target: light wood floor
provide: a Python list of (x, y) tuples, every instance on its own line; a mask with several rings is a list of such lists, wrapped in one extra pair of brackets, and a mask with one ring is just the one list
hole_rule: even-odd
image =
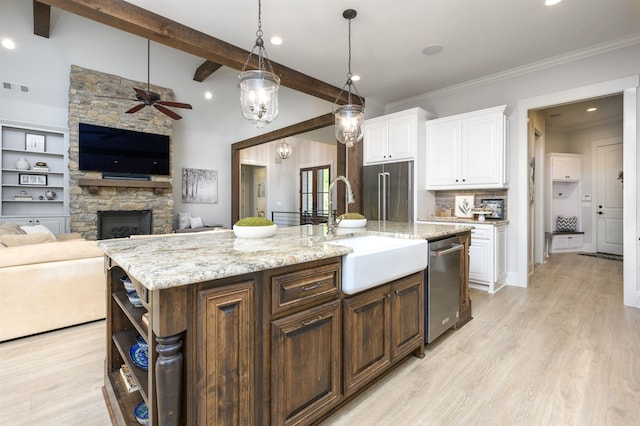
[[(472, 290), (474, 320), (459, 330), (448, 332), (428, 347), (425, 359), (411, 358), (329, 419), (323, 425), (605, 425), (640, 424), (640, 310), (622, 307), (622, 262), (569, 254), (554, 254), (549, 262), (536, 269), (529, 289), (508, 287), (494, 295)], [(108, 425), (109, 421), (100, 390), (103, 378), (104, 344), (104, 321), (0, 344), (0, 425)]]

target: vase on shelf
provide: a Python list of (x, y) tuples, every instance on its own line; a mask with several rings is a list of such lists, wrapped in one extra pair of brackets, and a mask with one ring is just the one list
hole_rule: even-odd
[(30, 168), (30, 164), (28, 160), (24, 157), (20, 157), (16, 162), (16, 169), (21, 170), (29, 170)]

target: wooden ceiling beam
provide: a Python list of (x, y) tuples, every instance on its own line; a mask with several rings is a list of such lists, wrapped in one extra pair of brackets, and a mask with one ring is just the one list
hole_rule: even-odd
[(42, 37), (49, 38), (50, 33), (51, 13), (51, 6), (36, 0), (33, 0), (33, 12), (34, 30), (34, 34)]
[[(57, 8), (154, 41), (215, 63), (238, 70), (242, 69), (248, 56), (249, 52), (177, 22), (121, 0), (39, 0), (40, 2)], [(282, 79), (280, 85), (332, 102), (340, 95), (340, 101), (346, 103), (348, 94), (341, 93), (341, 89), (277, 63), (271, 62), (274, 72)], [(258, 59), (254, 54), (250, 67), (257, 68)]]
[(207, 60), (197, 68), (193, 78), (195, 81), (202, 82), (219, 69), (223, 65)]

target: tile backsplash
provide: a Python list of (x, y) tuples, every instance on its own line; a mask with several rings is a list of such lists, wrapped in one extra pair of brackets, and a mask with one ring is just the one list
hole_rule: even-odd
[(448, 191), (435, 191), (435, 216), (439, 216), (446, 217), (455, 216), (455, 196), (457, 195), (474, 196), (474, 204), (479, 206), (482, 199), (500, 199), (504, 200), (504, 219), (507, 219), (508, 215), (507, 206), (507, 194), (508, 190), (504, 189), (505, 190), (470, 190)]

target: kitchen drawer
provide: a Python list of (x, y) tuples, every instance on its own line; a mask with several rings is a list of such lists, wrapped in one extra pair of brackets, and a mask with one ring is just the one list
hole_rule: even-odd
[(338, 295), (340, 290), (341, 264), (338, 262), (330, 264), (288, 273), (281, 275), (273, 276), (271, 280), (272, 292), (272, 314), (277, 314), (299, 306), (306, 305), (306, 302), (312, 302)]
[(492, 230), (488, 228), (479, 228), (477, 227), (471, 231), (472, 237), (472, 239), (490, 239), (491, 237), (491, 232)]

